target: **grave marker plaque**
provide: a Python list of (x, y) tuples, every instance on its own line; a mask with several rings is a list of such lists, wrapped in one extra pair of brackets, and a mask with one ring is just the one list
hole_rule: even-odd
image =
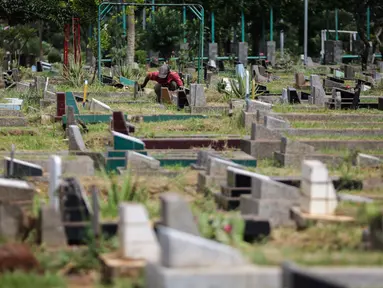
[(65, 113), (66, 99), (65, 101), (66, 96), (65, 93), (61, 92), (57, 92), (56, 95), (57, 101), (56, 116), (58, 117), (62, 117)]
[(129, 130), (127, 126), (125, 118), (123, 112), (119, 111), (115, 111), (114, 113), (113, 111), (113, 118), (112, 122), (113, 124), (112, 129), (117, 132), (122, 134), (129, 135)]

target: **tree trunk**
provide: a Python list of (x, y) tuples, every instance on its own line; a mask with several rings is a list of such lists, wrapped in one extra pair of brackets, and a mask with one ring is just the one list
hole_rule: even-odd
[(43, 36), (44, 26), (44, 22), (41, 20), (39, 20), (39, 46), (40, 50), (39, 55), (40, 53), (39, 57), (40, 61), (41, 61), (45, 60), (43, 59), (44, 55), (43, 46)]
[(127, 65), (129, 66), (133, 66), (134, 62), (135, 50), (135, 20), (134, 9), (130, 8), (128, 13), (127, 20), (128, 29), (127, 34)]

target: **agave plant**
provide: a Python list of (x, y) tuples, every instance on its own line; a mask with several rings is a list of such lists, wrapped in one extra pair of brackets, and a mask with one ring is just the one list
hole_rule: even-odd
[(236, 98), (243, 98), (243, 100), (246, 96), (246, 77), (243, 77), (243, 78), (239, 75), (237, 75), (237, 79), (230, 79), (230, 83), (232, 88), (232, 90)]

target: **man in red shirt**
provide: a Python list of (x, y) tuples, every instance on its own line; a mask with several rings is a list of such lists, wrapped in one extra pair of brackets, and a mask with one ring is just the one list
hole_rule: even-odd
[(161, 88), (163, 87), (167, 87), (170, 91), (174, 91), (178, 89), (183, 88), (183, 83), (178, 73), (171, 71), (168, 65), (164, 64), (164, 65), (160, 67), (158, 72), (149, 72), (146, 77), (143, 84), (140, 85), (140, 88), (145, 88), (147, 84), (150, 80), (154, 81), (158, 82), (157, 83), (154, 88), (155, 92), (157, 96), (157, 102), (161, 103)]

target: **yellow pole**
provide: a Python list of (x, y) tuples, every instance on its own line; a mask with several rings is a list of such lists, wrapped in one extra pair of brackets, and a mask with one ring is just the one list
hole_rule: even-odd
[(88, 82), (89, 81), (85, 80), (84, 89), (83, 101), (83, 105), (84, 107), (86, 102), (87, 96), (87, 94)]

